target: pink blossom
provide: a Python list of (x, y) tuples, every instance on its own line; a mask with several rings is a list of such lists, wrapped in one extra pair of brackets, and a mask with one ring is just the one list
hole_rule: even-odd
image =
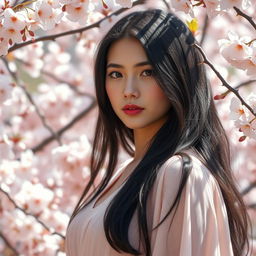
[(245, 107), (241, 104), (240, 100), (236, 97), (233, 97), (231, 101), (230, 108), (231, 112), (230, 113), (230, 117), (232, 120), (243, 119), (241, 120), (246, 120)]
[(52, 152), (53, 155), (55, 160), (59, 167), (61, 169), (66, 171), (68, 176), (72, 179), (74, 179), (74, 173), (76, 173), (80, 175), (82, 175), (82, 173), (81, 169), (82, 169), (89, 164), (89, 157), (91, 149), (91, 146), (86, 136), (81, 136), (79, 141), (75, 141), (70, 143), (69, 145), (65, 145), (55, 148)]
[[(13, 162), (11, 161), (5, 160), (1, 160), (0, 165), (0, 182), (2, 189), (4, 189), (3, 186), (4, 183), (6, 186), (10, 186), (15, 180), (15, 175), (13, 166)], [(0, 150), (1, 148), (1, 143), (0, 145)], [(9, 190), (9, 187), (6, 188)]]
[(0, 15), (2, 12), (2, 10), (4, 10), (6, 4), (5, 4), (4, 0), (0, 0)]
[(252, 50), (251, 49), (247, 44), (251, 39), (248, 37), (243, 37), (239, 38), (238, 35), (233, 32), (229, 32), (228, 34), (229, 40), (224, 39), (220, 40), (219, 39), (220, 51), (224, 57), (224, 58), (228, 59), (239, 60), (244, 60), (248, 58), (248, 56), (252, 54)]
[(57, 43), (53, 42), (51, 42), (50, 44), (49, 42), (48, 49), (49, 53), (45, 54), (44, 59), (44, 70), (56, 75), (57, 76), (61, 78), (62, 78), (62, 73), (68, 70), (69, 70), (70, 67), (69, 66), (71, 57), (70, 53), (63, 51), (63, 49)]
[(60, 255), (57, 252), (59, 249), (61, 245), (61, 240), (59, 237), (46, 234), (45, 234), (41, 237), (40, 241), (38, 238), (39, 244), (39, 246), (37, 246), (35, 254), (42, 256), (46, 255), (53, 256)]
[(64, 235), (66, 230), (69, 219), (69, 215), (58, 210), (50, 209), (45, 209), (40, 217), (48, 226), (52, 227), (56, 231), (63, 234)]
[[(239, 129), (244, 135), (254, 139), (256, 139), (256, 120), (252, 113), (246, 108), (245, 108), (237, 98), (232, 98), (230, 108), (231, 111), (230, 116), (231, 119), (235, 120), (235, 126), (239, 128)], [(256, 95), (252, 93), (247, 97), (246, 102), (252, 107), (253, 111), (255, 111), (256, 113)]]
[[(54, 141), (36, 153), (24, 150), (37, 145), (51, 134), (43, 125), (34, 108), (30, 103), (21, 88), (12, 86), (8, 71), (0, 61), (0, 81), (10, 81), (10, 92), (4, 103), (0, 103), (0, 118), (3, 128), (0, 132), (0, 183), (2, 188), (23, 207), (28, 211), (34, 213), (53, 230), (65, 234), (68, 217), (71, 213), (90, 177), (89, 160), (90, 162), (92, 131), (95, 126), (96, 108), (63, 134), (61, 147)], [(94, 95), (92, 68), (94, 52), (99, 40), (106, 32), (122, 15), (113, 16), (102, 22), (99, 28), (91, 29), (79, 35), (59, 38), (52, 42), (33, 44), (14, 51), (6, 58), (14, 72), (26, 71), (28, 78), (25, 83), (41, 112), (54, 130), (60, 129), (91, 102), (89, 97), (79, 95), (72, 88)], [(226, 36), (228, 29), (233, 28), (241, 35), (252, 35), (249, 24), (242, 18), (231, 13), (231, 1), (205, 0), (206, 10), (210, 17), (225, 11), (220, 15), (211, 20), (205, 43), (205, 49), (208, 56), (225, 79), (234, 86), (248, 79), (247, 75), (256, 76), (256, 48), (250, 37), (230, 36), (223, 43), (223, 57), (218, 54), (219, 50), (216, 46), (216, 40)], [(48, 31), (38, 31), (37, 36), (59, 33), (79, 28), (83, 22), (90, 24), (99, 20), (122, 6), (132, 4), (132, 0), (104, 0), (107, 6), (103, 6), (100, 0), (86, 0), (82, 2), (78, 0), (39, 0), (23, 10), (15, 10), (14, 14), (24, 18), (26, 37), (31, 38), (28, 30), (37, 31), (40, 27)], [(253, 116), (237, 99), (230, 102), (230, 94), (223, 100), (215, 103), (230, 140), (232, 148), (232, 166), (239, 183), (240, 188), (244, 189), (255, 180), (256, 169), (254, 132), (256, 124)], [(13, 204), (1, 193), (0, 228), (20, 255), (51, 256), (55, 255), (64, 256), (64, 253), (56, 252), (63, 244), (62, 238), (50, 234), (35, 219), (15, 210)], [(0, 29), (0, 54), (7, 55), (9, 42), (4, 24), (3, 13), (0, 9), (1, 14)], [(215, 93), (221, 94), (225, 90), (210, 68), (207, 73)], [(76, 23), (67, 20), (69, 5), (76, 7), (88, 5), (88, 9), (82, 9), (80, 17), (73, 17)], [(248, 104), (255, 110), (255, 96), (246, 97), (251, 87), (247, 86), (239, 89)], [(189, 10), (187, 3), (191, 5), (199, 1), (167, 0), (168, 4), (172, 2), (185, 12)], [(192, 8), (201, 25), (205, 16), (205, 8)], [(255, 190), (245, 198), (246, 204), (254, 203)], [(95, 186), (101, 181), (106, 169), (102, 168), (95, 182)], [(255, 6), (245, 12), (255, 18)], [(120, 161), (127, 159), (127, 155), (121, 152)], [(249, 137), (241, 143), (238, 138), (245, 135)], [(139, 6), (129, 10), (144, 9), (148, 6)], [(152, 6), (160, 5), (158, 1), (152, 0)], [(242, 70), (227, 68), (230, 64)], [(256, 215), (251, 213), (251, 217), (255, 224)], [(177, 13), (187, 20), (187, 14)], [(5, 25), (12, 22), (6, 18)], [(45, 70), (53, 76), (44, 75)], [(37, 76), (40, 80), (30, 79)], [(242, 1), (242, 9), (246, 1)], [(198, 33), (200, 39), (200, 27)]]
[(14, 27), (7, 27), (9, 28), (4, 28), (4, 33), (6, 37), (6, 41), (7, 39), (10, 45), (11, 45), (15, 43), (18, 43), (22, 41), (22, 36), (19, 30), (18, 30)]
[(20, 31), (25, 28), (26, 25), (25, 20), (25, 16), (24, 16), (20, 13), (16, 13), (10, 8), (6, 8), (3, 14), (4, 17), (3, 22), (3, 26), (6, 28), (14, 28), (19, 31)]
[(12, 81), (10, 76), (0, 74), (0, 82), (1, 80), (0, 87), (0, 104), (5, 102), (6, 100), (11, 98), (11, 94), (13, 89), (13, 85), (14, 85)]
[(252, 138), (256, 140), (256, 123), (254, 120), (252, 123), (246, 122), (242, 122), (237, 120), (236, 122), (235, 120), (235, 124), (238, 128), (239, 126), (240, 131), (244, 133), (245, 136)]
[(248, 0), (226, 0), (224, 1), (220, 1), (220, 6), (221, 10), (225, 10), (232, 9), (234, 6), (240, 9), (244, 9), (248, 8), (251, 4), (252, 3)]
[(53, 9), (56, 9), (61, 7), (61, 4), (59, 0), (46, 0), (49, 5), (52, 6)]
[(27, 151), (23, 151), (20, 155), (20, 159), (21, 160), (17, 161), (17, 165), (15, 169), (15, 171), (16, 177), (20, 179), (21, 180), (33, 181), (34, 179), (38, 174), (38, 170), (35, 165), (36, 159), (32, 151), (28, 150)]
[[(57, 86), (51, 88), (45, 84), (41, 84), (39, 87), (40, 94), (37, 99), (41, 110), (47, 118), (49, 123), (54, 127), (58, 128), (62, 125), (67, 123), (77, 112), (79, 108), (79, 106), (83, 103), (80, 99), (74, 98), (74, 92), (65, 84), (60, 84)], [(59, 117), (56, 119), (56, 115)]]
[(44, 30), (50, 30), (54, 28), (56, 24), (58, 24), (61, 20), (63, 16), (63, 12), (59, 9), (53, 9), (51, 5), (49, 3), (42, 0), (38, 1), (37, 1), (35, 5), (36, 16), (36, 20), (40, 22), (40, 27)]
[(87, 15), (88, 11), (88, 1), (83, 2), (82, 0), (80, 1), (78, 1), (78, 2), (66, 5), (65, 6), (65, 10), (67, 13), (67, 19), (72, 20), (70, 21), (77, 22), (77, 21), (81, 24), (85, 24), (86, 22)]
[(256, 65), (255, 61), (256, 51), (256, 44), (255, 42), (251, 43), (251, 38), (247, 36), (239, 38), (236, 34), (232, 33), (229, 33), (229, 40), (224, 40), (226, 39), (219, 40), (219, 45), (221, 46), (220, 51), (224, 58), (230, 63), (238, 68), (245, 70), (247, 70), (247, 74), (253, 77), (255, 77)]
[(10, 8), (6, 8), (3, 14), (4, 16), (3, 22), (4, 34), (7, 39), (12, 41), (12, 43), (14, 43), (21, 42), (22, 40), (21, 30), (22, 30), (26, 27), (25, 18), (22, 14), (18, 13), (16, 13)]
[(255, 93), (251, 93), (247, 98), (248, 99), (246, 99), (248, 104), (252, 107), (253, 111), (256, 112), (256, 94)]
[[(38, 17), (36, 12), (32, 9), (26, 9), (26, 11), (21, 10), (23, 11), (20, 12), (25, 12), (25, 16), (28, 29), (29, 30), (33, 32), (34, 32), (39, 29), (40, 29), (40, 23), (38, 19), (36, 18)], [(29, 33), (26, 35), (29, 37), (31, 37)]]
[(105, 7), (103, 6), (102, 1), (94, 0), (91, 1), (91, 2), (93, 6), (93, 11), (97, 13), (98, 12), (104, 15), (105, 16), (119, 8), (117, 4), (116, 4), (114, 0), (104, 0), (105, 4)]
[(191, 6), (192, 8), (190, 1), (188, 0), (171, 0), (171, 4), (173, 8), (179, 11), (186, 12), (184, 13), (189, 13), (191, 10)]
[(53, 200), (54, 196), (53, 192), (41, 184), (32, 184), (32, 183), (28, 181), (24, 181), (24, 182), (21, 187), (21, 190), (16, 194), (15, 195), (15, 200), (20, 204), (26, 207), (28, 212), (35, 213), (33, 214), (38, 214), (42, 212), (46, 207), (49, 207), (49, 203)]
[[(1, 39), (1, 35), (0, 37), (0, 56), (7, 55), (8, 53), (8, 42), (6, 38), (2, 38), (2, 41)], [(1, 23), (0, 25), (0, 31), (1, 29)]]
[(78, 0), (59, 0), (60, 3), (64, 5), (65, 5), (68, 4), (66, 5), (77, 3)]
[(204, 5), (205, 3), (207, 13), (209, 17), (213, 17), (217, 15), (218, 13), (219, 15), (220, 9), (220, 4), (221, 0), (204, 0)]
[(6, 38), (5, 32), (5, 28), (3, 26), (1, 22), (0, 23), (0, 56), (5, 55), (8, 53), (8, 38)]
[(0, 226), (2, 226), (1, 230), (7, 230), (8, 228), (8, 235), (12, 238), (12, 242), (18, 241), (23, 242), (29, 241), (31, 239), (37, 237), (34, 235), (39, 235), (42, 231), (43, 230), (41, 225), (37, 222), (36, 222), (34, 218), (30, 216), (26, 216), (23, 212), (17, 209), (16, 209), (11, 212), (4, 212), (4, 223), (1, 219), (0, 222)]
[(131, 0), (115, 0), (116, 4), (120, 5), (122, 8), (131, 8), (133, 4), (133, 1)]
[(43, 49), (43, 44), (42, 42), (38, 42), (17, 50), (13, 53), (16, 58), (23, 61), (24, 63), (24, 67), (31, 77), (38, 77), (40, 74), (40, 72), (43, 67), (43, 62), (42, 57), (44, 52)]

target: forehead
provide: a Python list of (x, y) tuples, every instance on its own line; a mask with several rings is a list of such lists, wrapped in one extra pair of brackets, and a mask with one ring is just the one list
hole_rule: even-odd
[(144, 61), (148, 60), (146, 53), (143, 47), (140, 42), (136, 38), (130, 37), (126, 38), (123, 38), (116, 41), (112, 43), (108, 51), (107, 58), (107, 62), (113, 61), (120, 62), (133, 62)]

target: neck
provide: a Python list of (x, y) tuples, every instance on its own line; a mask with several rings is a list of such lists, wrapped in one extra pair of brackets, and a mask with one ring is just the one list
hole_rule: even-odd
[(151, 141), (154, 135), (157, 133), (158, 129), (135, 129), (134, 132), (134, 139), (135, 147), (134, 160), (141, 160), (144, 156), (149, 147)]

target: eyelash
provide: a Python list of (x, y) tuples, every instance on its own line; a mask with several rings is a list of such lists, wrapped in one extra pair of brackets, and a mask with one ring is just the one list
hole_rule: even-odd
[[(109, 73), (108, 76), (114, 79), (118, 79), (120, 77), (112, 77), (112, 74), (117, 73), (121, 74), (121, 73), (117, 71), (113, 71)], [(153, 70), (151, 69), (147, 69), (142, 72), (142, 73), (146, 71), (150, 71), (151, 73), (150, 77), (151, 76), (155, 75), (153, 74)]]

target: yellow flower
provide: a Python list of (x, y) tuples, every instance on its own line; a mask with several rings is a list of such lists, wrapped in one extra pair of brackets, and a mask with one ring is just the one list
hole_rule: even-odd
[(195, 18), (190, 21), (188, 21), (186, 22), (190, 30), (193, 34), (197, 31), (199, 26), (197, 18)]

